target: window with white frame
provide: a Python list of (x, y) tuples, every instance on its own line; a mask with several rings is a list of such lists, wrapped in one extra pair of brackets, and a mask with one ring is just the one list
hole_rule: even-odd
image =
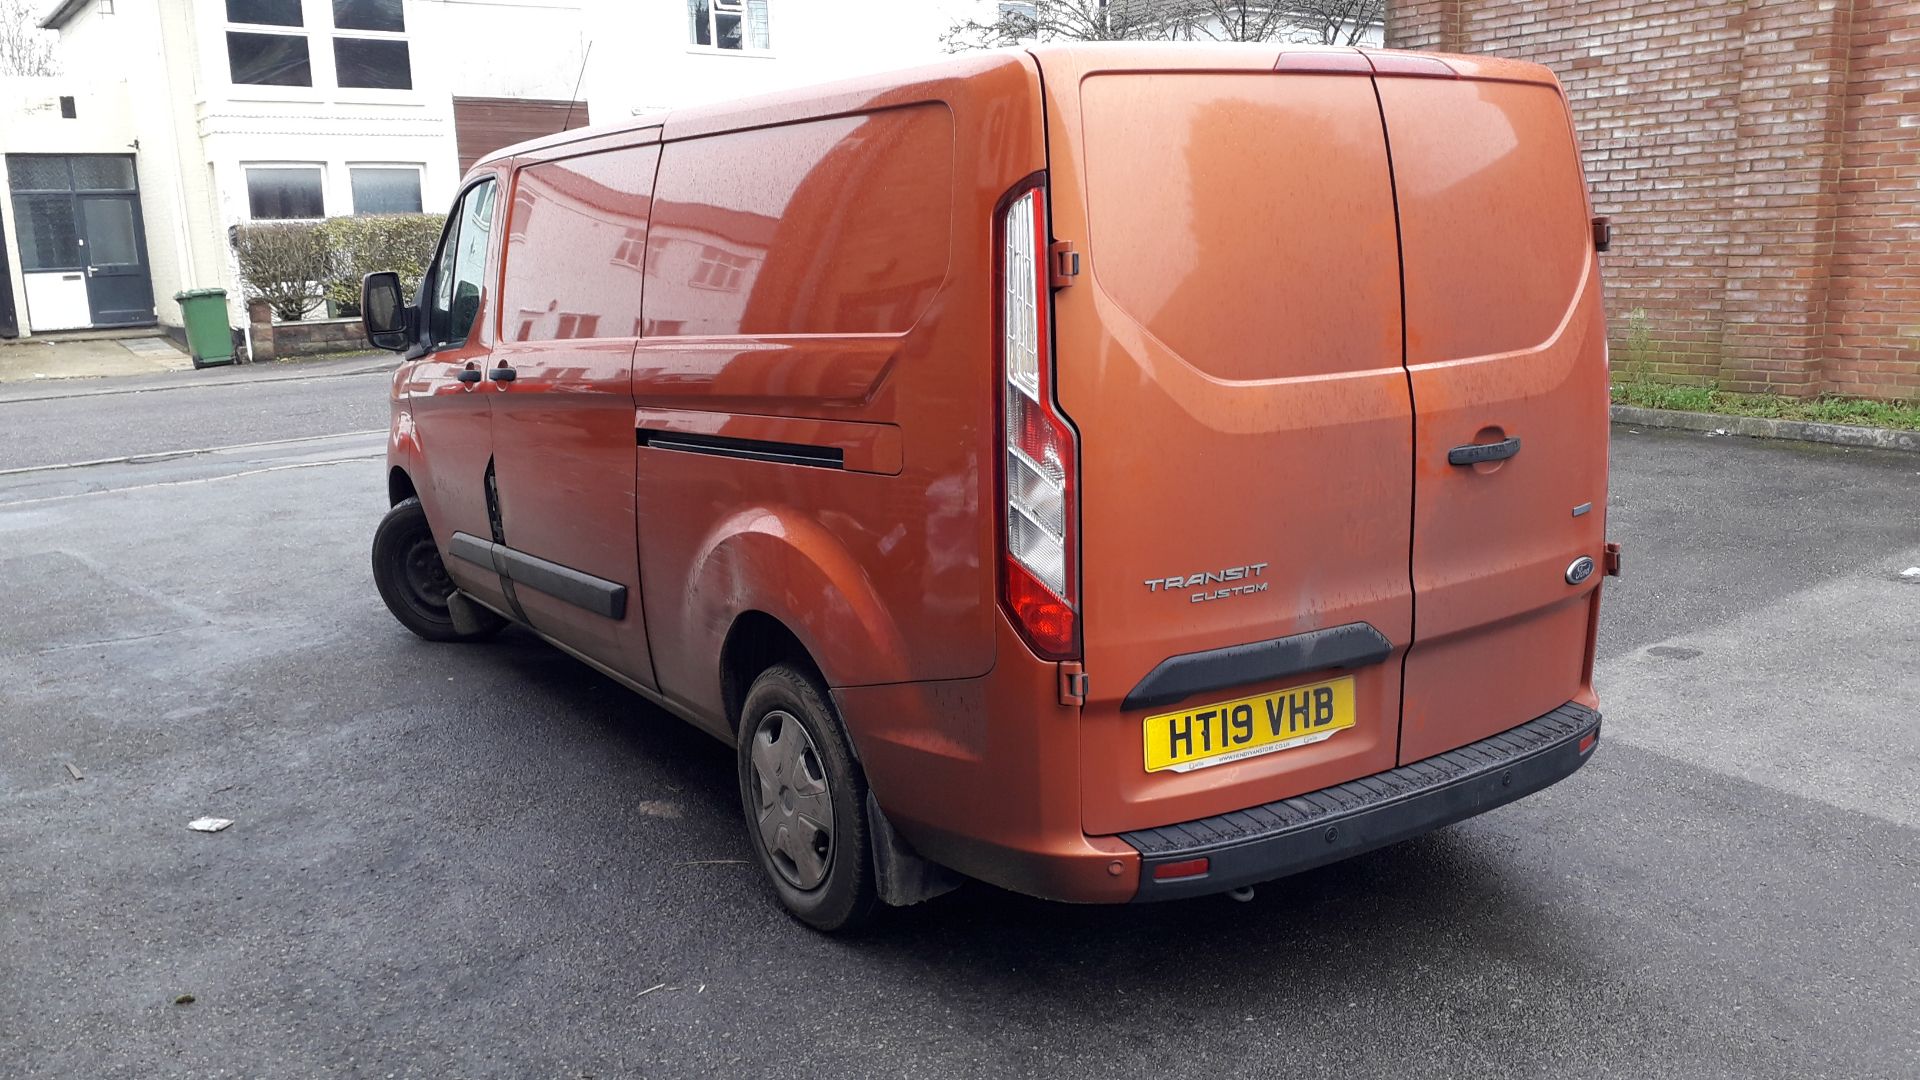
[(412, 88), (409, 49), (405, 36), (403, 0), (331, 0), (334, 28), (339, 31), (352, 31), (351, 35), (339, 34), (332, 39), (339, 87), (406, 90)]
[(691, 44), (724, 50), (764, 52), (770, 50), (769, 0), (688, 0)]
[(325, 217), (323, 168), (318, 165), (260, 165), (245, 167), (249, 213), (252, 220), (307, 220)]
[(638, 228), (626, 228), (610, 262), (616, 265), (621, 265), (636, 269), (642, 269), (646, 245), (646, 231)]
[(313, 87), (312, 48), (332, 48), (336, 86), (351, 89), (407, 90), (412, 88), (409, 42), (406, 38), (403, 0), (321, 0), (330, 5), (332, 36), (312, 32), (304, 19), (303, 0), (225, 0), (227, 20), (226, 36), (231, 80), (241, 85)]
[(313, 85), (308, 39), (304, 33), (300, 0), (226, 0), (227, 28), (226, 39), (231, 79), (235, 84), (309, 87)]
[(419, 213), (422, 209), (421, 184), (421, 167), (417, 165), (349, 166), (349, 175), (354, 215), (402, 213)]
[(753, 259), (734, 254), (703, 244), (703, 248), (688, 283), (694, 287), (718, 291), (735, 291), (740, 290), (746, 269), (753, 265)]

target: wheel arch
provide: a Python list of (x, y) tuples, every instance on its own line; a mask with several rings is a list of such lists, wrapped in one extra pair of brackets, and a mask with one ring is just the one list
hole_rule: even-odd
[(757, 608), (740, 612), (729, 628), (720, 652), (720, 683), (723, 713), (728, 726), (738, 738), (742, 708), (752, 684), (763, 672), (780, 663), (793, 663), (812, 673), (824, 686), (825, 680), (818, 664), (797, 634), (778, 618)]
[(743, 669), (789, 657), (803, 658), (825, 687), (901, 682), (908, 678), (905, 641), (860, 564), (837, 538), (805, 514), (758, 507), (733, 516), (713, 529), (675, 598), (682, 606), (671, 620), (687, 630), (678, 642), (655, 656), (672, 668), (682, 664), (691, 684), (669, 688), (690, 701), (721, 715), (731, 731), (748, 685), (764, 666), (742, 675)]
[(412, 478), (403, 466), (395, 465), (388, 468), (387, 487), (390, 507), (397, 505), (409, 498), (417, 498), (418, 493)]

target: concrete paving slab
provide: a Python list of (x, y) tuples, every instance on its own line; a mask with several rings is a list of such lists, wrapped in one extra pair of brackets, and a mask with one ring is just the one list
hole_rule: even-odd
[(68, 339), (37, 337), (0, 343), (0, 384), (149, 374), (192, 369), (192, 360), (163, 336), (155, 335), (142, 338), (102, 338)]
[(1599, 664), (1595, 677), (1608, 715), (1607, 736), (1801, 798), (1815, 800), (1913, 828), (1920, 823), (1920, 652), (1920, 586), (1900, 579), (1899, 570), (1920, 563), (1920, 547), (1885, 554), (1859, 572), (1797, 593), (1703, 630), (1682, 634)]

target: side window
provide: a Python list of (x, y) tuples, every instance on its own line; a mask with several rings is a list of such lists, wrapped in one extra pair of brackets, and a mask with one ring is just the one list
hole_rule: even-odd
[(434, 281), (427, 321), (432, 344), (437, 347), (466, 341), (479, 312), (485, 274), (496, 184), (489, 179), (469, 189), (449, 221), (433, 273)]
[(641, 317), (641, 279), (647, 250), (652, 188), (661, 148), (644, 144), (529, 165), (518, 171), (510, 198), (499, 309), (510, 316), (502, 327), (502, 339), (507, 342), (589, 338), (621, 335)]

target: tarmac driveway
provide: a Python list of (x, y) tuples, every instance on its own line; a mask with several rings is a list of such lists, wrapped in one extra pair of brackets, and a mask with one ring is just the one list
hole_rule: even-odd
[[(1611, 533), (1627, 546), (1627, 577), (1608, 584), (1600, 674), (1608, 731), (1592, 765), (1541, 795), (1431, 836), (1262, 888), (1248, 905), (1216, 899), (1120, 910), (1046, 904), (978, 886), (892, 916), (864, 939), (824, 939), (785, 919), (748, 864), (729, 751), (522, 633), (481, 646), (430, 646), (405, 634), (380, 607), (367, 570), (367, 538), (384, 507), (378, 436), (351, 435), (157, 461), (0, 478), (0, 910), (0, 1073), (20, 1077), (1190, 1076), (1914, 1077), (1920, 1073), (1920, 684), (1915, 651), (1920, 589), (1898, 573), (1920, 563), (1920, 457), (1616, 430)], [(184, 828), (203, 813), (236, 821), (217, 835)]]

